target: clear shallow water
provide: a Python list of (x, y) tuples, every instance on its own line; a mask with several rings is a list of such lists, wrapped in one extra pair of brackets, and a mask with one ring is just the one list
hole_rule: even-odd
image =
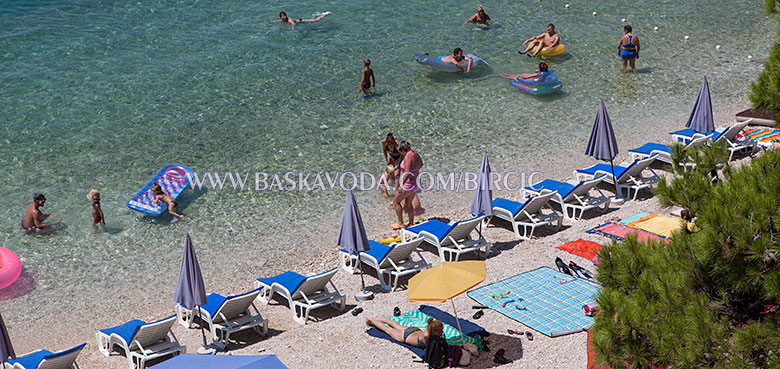
[[(458, 26), (473, 13), (473, 5), (450, 1), (420, 1), (408, 5), (390, 1), (300, 2), (285, 9), (292, 17), (307, 17), (315, 11), (334, 11), (321, 22), (289, 27), (257, 24), (277, 17), (279, 8), (251, 1), (151, 1), (127, 3), (83, 1), (0, 1), (0, 170), (0, 235), (3, 245), (17, 252), (35, 289), (21, 297), (0, 291), (0, 306), (12, 314), (9, 325), (22, 326), (25, 321), (114, 294), (133, 299), (155, 290), (173, 288), (185, 232), (192, 234), (202, 264), (218, 286), (218, 265), (230, 261), (240, 270), (268, 275), (301, 263), (307, 256), (333, 253), (344, 192), (292, 192), (186, 191), (180, 202), (188, 220), (171, 226), (168, 217), (148, 218), (127, 209), (123, 204), (165, 163), (183, 163), (198, 171), (381, 171), (380, 140), (389, 130), (406, 139), (423, 155), (428, 171), (476, 170), (483, 150), (489, 150), (493, 169), (568, 174), (567, 157), (580, 157), (599, 99), (605, 99), (620, 143), (648, 131), (683, 125), (704, 73), (708, 76), (716, 110), (740, 111), (746, 104), (745, 96), (774, 37), (774, 23), (754, 0), (722, 1), (571, 2), (568, 10), (562, 1), (486, 3), (486, 11), (502, 25), (487, 31)], [(533, 71), (538, 61), (516, 54), (523, 39), (542, 32), (549, 21), (555, 23), (567, 49), (566, 57), (549, 60), (564, 84), (562, 94), (539, 98), (525, 95), (494, 74), (499, 71), (514, 73)], [(446, 53), (458, 46), (487, 60), (493, 67), (476, 69), (469, 76), (434, 72), (414, 62), (412, 52)], [(17, 225), (34, 191), (48, 196), (46, 210), (61, 213), (64, 225), (52, 236), (25, 236)], [(627, 18), (642, 42), (639, 76), (617, 76), (616, 43), (622, 32), (621, 18)], [(370, 232), (385, 231), (393, 216), (376, 192), (357, 194)], [(426, 193), (422, 197), (431, 217), (441, 210), (468, 206), (469, 194)], [(108, 230), (94, 233), (86, 193), (92, 187), (101, 189)], [(364, 57), (370, 57), (377, 77), (377, 96), (369, 100), (358, 97), (359, 74)], [(753, 49), (745, 49), (746, 40), (755, 40)]]

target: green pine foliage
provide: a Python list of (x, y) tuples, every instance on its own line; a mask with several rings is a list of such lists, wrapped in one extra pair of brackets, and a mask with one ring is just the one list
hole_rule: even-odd
[[(765, 109), (773, 112), (776, 116), (780, 116), (780, 26), (778, 29), (777, 40), (770, 49), (769, 55), (763, 71), (759, 75), (756, 81), (751, 84), (751, 92), (749, 96), (754, 109)], [(780, 1), (776, 0), (765, 0), (767, 11), (771, 14), (780, 15)], [(780, 16), (777, 21), (780, 25)]]
[(697, 162), (696, 169), (680, 164), (673, 166), (674, 178), (660, 183), (656, 192), (663, 204), (683, 206), (696, 218), (695, 225), (676, 232), (669, 243), (642, 243), (632, 238), (603, 247), (599, 253), (598, 280), (604, 286), (599, 298), (600, 310), (593, 329), (593, 342), (598, 362), (614, 367), (648, 368), (652, 365), (679, 368), (780, 368), (780, 312), (762, 314), (767, 304), (780, 304), (780, 150), (770, 150), (739, 168), (731, 168), (725, 162), (725, 148), (716, 146), (698, 149), (686, 156), (678, 147), (673, 158), (676, 163)]

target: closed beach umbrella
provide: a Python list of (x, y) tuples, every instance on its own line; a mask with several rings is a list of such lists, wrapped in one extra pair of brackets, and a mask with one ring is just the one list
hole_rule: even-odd
[(7, 362), (8, 358), (16, 359), (16, 355), (12, 346), (11, 341), (9, 336), (1, 314), (0, 315), (0, 365), (3, 365), (3, 363)]
[[(618, 152), (618, 148), (612, 124), (603, 101), (601, 99), (598, 110), (586, 148), (585, 155), (593, 157), (599, 160), (609, 161), (612, 170), (613, 178), (615, 177), (613, 161)], [(617, 178), (615, 178), (615, 184), (617, 189)]]
[(481, 167), (478, 179), (477, 187), (475, 191), (470, 209), (471, 214), (475, 216), (483, 214), (489, 217), (492, 216), (492, 190), (490, 180), (491, 172), (487, 152), (484, 152), (482, 160)]
[(337, 245), (343, 248), (353, 255), (358, 256), (357, 261), (360, 270), (361, 278), (362, 291), (365, 291), (365, 285), (362, 270), (362, 265), (360, 262), (359, 253), (370, 249), (366, 233), (358, 207), (352, 190), (348, 188), (342, 221), (337, 240)]
[(444, 302), (450, 299), (459, 329), (462, 332), (454, 303), (452, 299), (474, 287), (485, 280), (486, 272), (485, 262), (480, 260), (470, 260), (455, 262), (444, 262), (435, 267), (423, 271), (415, 275), (409, 280), (407, 293), (410, 302)]
[[(205, 305), (207, 300), (203, 279), (199, 265), (189, 234), (186, 234), (185, 243), (180, 270), (174, 296), (174, 301), (183, 305), (189, 309), (193, 310), (198, 306), (198, 316), (200, 320), (200, 306)], [(201, 323), (201, 331), (203, 335), (203, 345), (206, 346), (205, 334), (203, 334), (203, 326)]]
[(715, 130), (709, 86), (706, 76), (704, 76), (698, 95), (690, 115), (686, 123), (686, 127), (688, 127), (699, 133), (707, 133)]

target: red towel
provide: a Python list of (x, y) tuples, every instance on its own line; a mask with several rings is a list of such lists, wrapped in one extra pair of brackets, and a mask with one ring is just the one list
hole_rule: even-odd
[(592, 260), (597, 254), (602, 245), (596, 242), (584, 240), (580, 238), (579, 240), (573, 241), (568, 242), (556, 248), (573, 254), (579, 256), (588, 260)]

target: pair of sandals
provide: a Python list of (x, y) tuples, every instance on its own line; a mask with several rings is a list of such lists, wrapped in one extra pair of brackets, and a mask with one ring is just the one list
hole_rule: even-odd
[(593, 279), (593, 274), (585, 268), (578, 265), (572, 261), (570, 261), (568, 266), (564, 263), (560, 257), (556, 257), (555, 262), (559, 272), (564, 273), (570, 275), (574, 277), (580, 277), (588, 279)]
[(511, 329), (508, 329), (507, 332), (511, 334), (520, 335), (525, 335), (526, 337), (529, 341), (533, 341), (534, 338), (532, 332), (530, 331), (519, 331)]

